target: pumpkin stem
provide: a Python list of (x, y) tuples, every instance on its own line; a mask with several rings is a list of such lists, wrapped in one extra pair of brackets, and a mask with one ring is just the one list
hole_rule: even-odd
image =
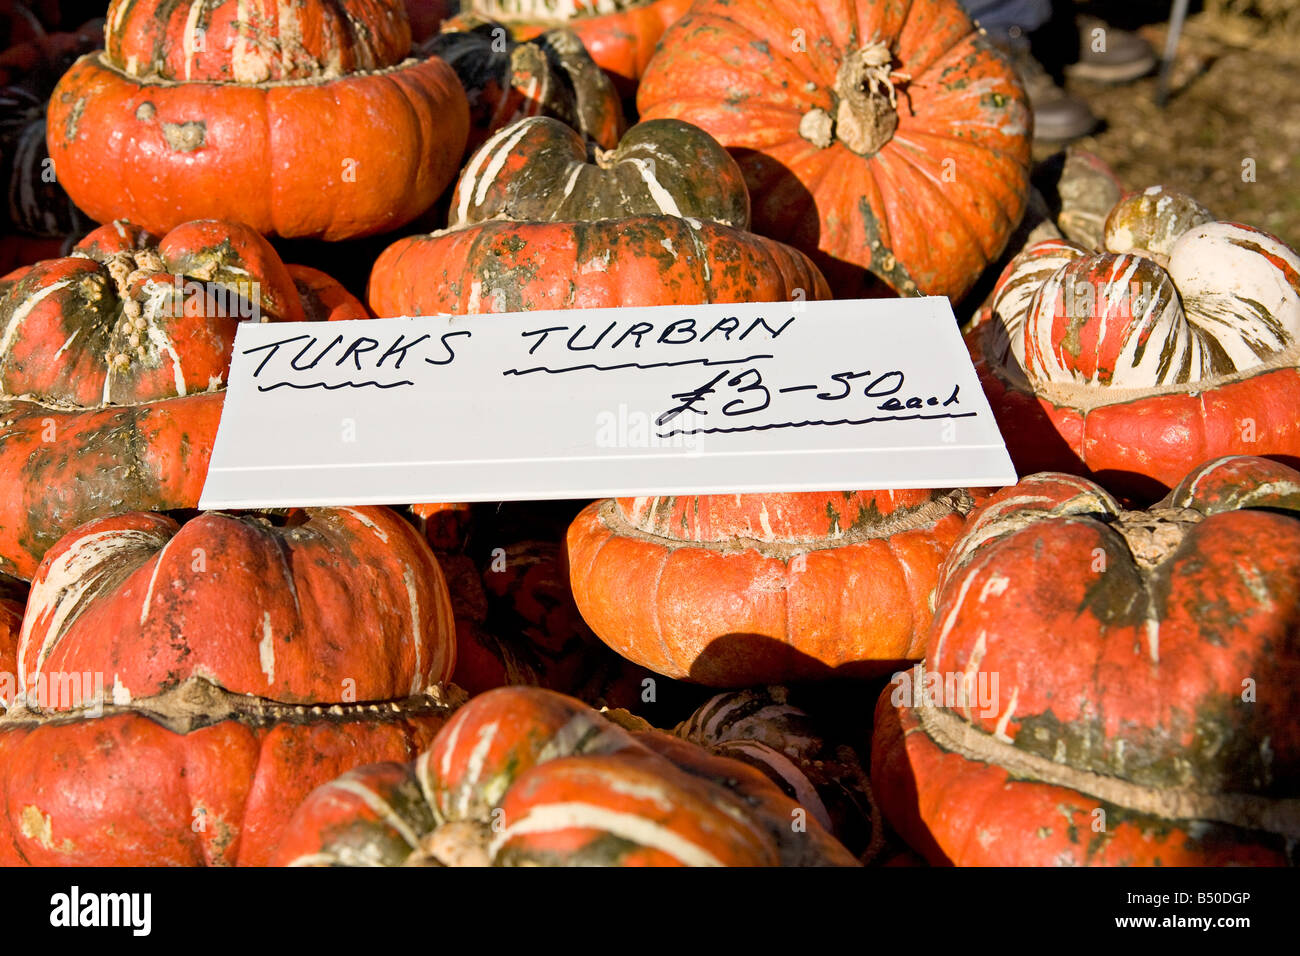
[(474, 820), (455, 820), (441, 824), (431, 833), (421, 839), (419, 848), (413, 852), (407, 865), (429, 865), (424, 861), (431, 860), (446, 867), (482, 867), (491, 866), (491, 853), (492, 831), (489, 826)]
[(835, 118), (835, 136), (848, 147), (863, 156), (873, 156), (891, 139), (898, 125), (896, 97), (891, 76), (891, 55), (885, 43), (875, 42), (844, 58), (838, 71), (836, 89), (839, 103)]
[[(147, 322), (144, 305), (136, 296), (133, 290), (138, 282), (155, 274), (166, 271), (166, 265), (156, 249), (148, 248), (132, 251), (121, 251), (108, 256), (103, 265), (108, 274), (115, 293), (122, 306), (122, 314), (118, 324), (120, 335), (114, 338), (103, 357), (110, 369), (127, 369), (134, 358), (144, 362), (148, 355), (145, 337)], [(102, 290), (96, 286), (92, 297), (98, 299)]]
[(799, 132), (802, 137), (820, 148), (827, 148), (837, 140), (853, 151), (864, 156), (874, 155), (891, 139), (898, 125), (897, 96), (894, 85), (894, 78), (908, 79), (905, 74), (892, 74), (892, 55), (887, 45), (876, 41), (845, 57), (839, 66), (834, 92), (838, 105), (834, 115), (819, 107), (810, 110), (801, 117)]
[(1206, 516), (1202, 512), (1188, 508), (1152, 508), (1146, 511), (1122, 512), (1112, 526), (1124, 538), (1138, 568), (1149, 571), (1163, 563), (1177, 551), (1187, 533)]

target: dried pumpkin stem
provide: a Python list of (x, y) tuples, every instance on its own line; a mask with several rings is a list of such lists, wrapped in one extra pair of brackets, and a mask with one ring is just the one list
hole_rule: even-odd
[(836, 115), (836, 137), (848, 147), (863, 156), (873, 156), (891, 139), (898, 125), (898, 115), (893, 96), (888, 64), (880, 64), (882, 44), (872, 44), (844, 59), (838, 73), (836, 87), (839, 103)]
[(456, 820), (443, 823), (421, 841), (421, 847), (411, 855), (419, 854), (447, 867), (491, 867), (491, 852), (492, 832), (490, 827), (478, 821), (470, 820)]
[(874, 155), (891, 139), (898, 126), (896, 94), (894, 90), (890, 51), (885, 44), (876, 42), (846, 56), (840, 64), (834, 89), (837, 106), (834, 116), (819, 107), (809, 110), (801, 119), (799, 130), (801, 137), (824, 149), (837, 140), (854, 152), (864, 156)]

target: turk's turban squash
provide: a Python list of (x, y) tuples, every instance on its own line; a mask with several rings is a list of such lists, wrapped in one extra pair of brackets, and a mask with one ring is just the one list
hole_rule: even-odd
[(676, 735), (717, 754), (758, 768), (866, 864), (876, 857), (884, 838), (880, 817), (873, 803), (870, 785), (853, 748), (833, 740), (822, 731), (820, 722), (792, 703), (788, 689), (779, 685), (721, 693), (708, 700), (673, 730)]
[(1300, 463), (1300, 255), (1271, 235), (1245, 225), (1216, 221), (1195, 199), (1154, 186), (1118, 202), (1106, 220), (1103, 250), (1093, 252), (1067, 240), (1048, 240), (1029, 247), (1008, 265), (996, 287), (989, 317), (968, 334), (968, 345), (1012, 457), (1021, 473), (1049, 468), (1094, 475), (1114, 492), (1157, 497), (1199, 462), (1227, 454), (1277, 456)]
[(426, 543), (401, 517), (384, 508), (310, 509), (294, 525), (273, 526), (264, 518), (204, 514), (182, 525), (163, 515), (134, 513), (99, 519), (74, 530), (48, 552), (33, 583), (16, 656), (24, 700), (0, 719), (0, 862), (40, 865), (199, 865), (265, 863), (294, 807), (316, 786), (361, 763), (412, 759), (443, 725), (448, 711), (437, 688), (454, 669), (454, 632), (446, 584)]
[(366, 317), (365, 309), (333, 280), (311, 269), (284, 265), (265, 239), (246, 225), (200, 220), (178, 226), (158, 240), (131, 223), (113, 222), (88, 234), (67, 257), (39, 262), (0, 279), (0, 552), (0, 570), (30, 578), (45, 550), (73, 527), (92, 518), (121, 511), (190, 508), (197, 506), (217, 426), (236, 325), (243, 319), (278, 320)]
[(440, 59), (408, 59), (412, 38), (402, 0), (307, 0), (289, 5), (268, 0), (114, 0), (107, 13), (106, 50), (80, 58), (60, 81), (50, 101), (47, 138), (60, 182), (80, 208), (100, 222), (124, 216), (159, 234), (190, 219), (222, 217), (241, 221), (270, 236), (342, 239), (394, 229), (425, 212), (454, 177), (468, 133), (468, 105), (456, 74)]
[(961, 531), (974, 499), (965, 491), (861, 491), (845, 492), (605, 499), (591, 504), (576, 517), (567, 534), (572, 589), (581, 613), (598, 637), (623, 656), (660, 674), (718, 687), (735, 687), (832, 676), (868, 676), (889, 672), (898, 661), (920, 658), (931, 618), (938, 568)]
[(642, 120), (675, 117), (704, 128), (736, 155), (754, 200), (754, 230), (787, 241), (814, 258), (841, 297), (876, 291), (873, 275), (901, 294), (962, 296), (1001, 252), (1025, 210), (1029, 192), (1030, 112), (1011, 65), (978, 34), (956, 0), (865, 0), (742, 2), (735, 0), (699, 0), (667, 32), (639, 87), (637, 102)]
[(318, 789), (300, 806), (271, 862), (288, 865), (477, 865), (700, 866), (855, 865), (855, 860), (819, 823), (759, 771), (655, 730), (627, 730), (571, 697), (535, 688), (513, 687), (483, 693), (461, 707), (414, 764), (364, 767)]
[(380, 316), (481, 313), (535, 310), (830, 298), (824, 277), (800, 251), (748, 231), (749, 196), (733, 160), (711, 137), (689, 124), (673, 121), (639, 124), (627, 132), (617, 149), (590, 157), (583, 137), (557, 120), (534, 116), (500, 130), (471, 157), (453, 195), (449, 229), (399, 240), (381, 254), (372, 271), (368, 294), (371, 307)]
[(1300, 834), (1300, 644), (1300, 473), (1267, 459), (1229, 456), (1192, 470), (1162, 502), (1147, 511), (1124, 511), (1110, 495), (1085, 478), (1042, 472), (996, 494), (975, 515), (945, 564), (924, 671), (899, 674), (878, 701), (872, 759), (872, 787), (890, 824), (932, 861), (968, 865), (1209, 865), (1286, 863)]

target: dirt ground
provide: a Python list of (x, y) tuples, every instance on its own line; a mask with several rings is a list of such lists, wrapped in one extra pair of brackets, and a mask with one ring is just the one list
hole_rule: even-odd
[[(1209, 0), (1207, 9), (1194, 2), (1179, 45), (1170, 84), (1170, 97), (1162, 110), (1155, 102), (1158, 83), (1156, 75), (1119, 87), (1070, 81), (1066, 88), (1086, 98), (1105, 126), (1079, 144), (1108, 161), (1129, 189), (1161, 183), (1190, 192), (1221, 218), (1241, 221), (1271, 231), (1294, 247), (1300, 246), (1300, 0)], [(1119, 27), (1136, 28), (1160, 53), (1164, 48), (1168, 25), (1157, 20), (1168, 15), (1170, 2), (1078, 3)], [(1035, 149), (1039, 159), (1053, 150)]]

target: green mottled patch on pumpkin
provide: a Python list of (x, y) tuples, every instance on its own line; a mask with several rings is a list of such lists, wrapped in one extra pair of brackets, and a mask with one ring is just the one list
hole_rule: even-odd
[(1079, 844), (1079, 835), (1078, 828), (1074, 821), (1074, 816), (1078, 808), (1072, 808), (1064, 804), (1057, 804), (1056, 810), (1063, 815), (1066, 821), (1066, 832), (1068, 840), (1073, 844)]
[(523, 237), (513, 234), (507, 234), (498, 240), (500, 247), (512, 253), (516, 254), (520, 252), (525, 248), (527, 244)]
[[(1123, 629), (1137, 627), (1143, 621), (1149, 601), (1146, 585), (1129, 552), (1127, 545), (1119, 534), (1106, 526), (1097, 524), (1098, 538), (1103, 548), (1103, 565), (1086, 586), (1079, 609), (1080, 613), (1087, 612), (1105, 628)], [(1043, 582), (1050, 588), (1055, 586), (1055, 582)], [(1090, 518), (1082, 520), (1093, 523)]]
[(839, 514), (834, 508), (831, 502), (826, 502), (826, 512), (829, 525), (827, 534), (832, 536), (839, 533), (840, 525), (840, 518)]
[(638, 843), (607, 833), (602, 833), (581, 847), (562, 852), (537, 850), (521, 846), (506, 844), (498, 851), (493, 861), (494, 865), (506, 867), (523, 866), (535, 866), (612, 867), (621, 866), (624, 858), (642, 849)]
[(1205, 792), (1253, 792), (1269, 795), (1283, 795), (1285, 788), (1272, 781), (1270, 771), (1257, 745), (1259, 735), (1251, 733), (1252, 712), (1232, 712), (1238, 706), (1230, 699), (1206, 695), (1181, 707), (1167, 706), (1167, 723), (1156, 726), (1135, 725), (1125, 720), (1118, 733), (1109, 733), (1103, 723), (1104, 700), (1091, 706), (1097, 717), (1062, 723), (1049, 709), (1045, 713), (1017, 716), (1019, 726), (1013, 744), (1016, 748), (1076, 769), (1126, 780), (1148, 787), (1189, 789)]

